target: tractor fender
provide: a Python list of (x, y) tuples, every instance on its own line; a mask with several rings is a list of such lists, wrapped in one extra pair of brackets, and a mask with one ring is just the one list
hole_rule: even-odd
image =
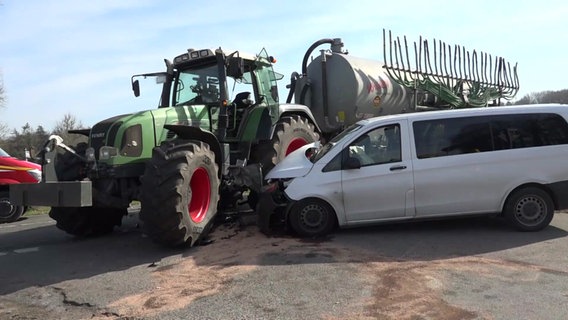
[(221, 178), (223, 170), (223, 156), (221, 146), (216, 136), (212, 133), (208, 131), (205, 131), (197, 127), (190, 126), (184, 125), (176, 125), (168, 124), (163, 126), (164, 128), (173, 132), (181, 139), (202, 141), (208, 144), (210, 148), (215, 154), (215, 161), (219, 167), (218, 174), (219, 178)]
[(279, 107), (279, 118), (289, 115), (299, 115), (307, 118), (315, 127), (317, 132), (321, 132), (321, 130), (313, 115), (311, 111), (307, 106), (299, 104), (281, 104)]

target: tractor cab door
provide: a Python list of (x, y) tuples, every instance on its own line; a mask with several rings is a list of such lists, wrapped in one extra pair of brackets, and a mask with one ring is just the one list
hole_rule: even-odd
[(269, 56), (264, 48), (263, 48), (257, 56), (254, 72), (256, 80), (253, 84), (255, 87), (255, 97), (257, 102), (268, 107), (273, 123), (277, 122), (279, 115), (278, 110), (279, 102), (277, 81), (282, 79), (283, 75), (278, 73), (273, 70), (273, 63), (277, 61), (271, 56)]

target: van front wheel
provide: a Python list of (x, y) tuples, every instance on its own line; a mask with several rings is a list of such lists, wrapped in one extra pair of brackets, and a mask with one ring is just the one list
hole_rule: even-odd
[(510, 195), (506, 202), (504, 209), (504, 216), (512, 226), (521, 231), (537, 231), (542, 229), (549, 225), (553, 217), (554, 211), (554, 204), (549, 194), (543, 190), (535, 187), (527, 187), (515, 191)]
[(304, 199), (294, 205), (288, 217), (292, 229), (299, 235), (303, 237), (317, 237), (326, 235), (332, 231), (336, 225), (337, 222), (334, 210), (325, 202), (318, 199)]

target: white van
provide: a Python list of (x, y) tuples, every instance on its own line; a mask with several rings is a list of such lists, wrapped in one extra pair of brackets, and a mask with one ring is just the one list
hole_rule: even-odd
[(259, 226), (266, 231), (269, 222), (277, 216), (283, 219), (301, 236), (318, 236), (331, 232), (335, 226), (344, 227), (386, 222), (481, 214), (498, 214), (504, 216), (515, 228), (525, 231), (541, 230), (552, 221), (554, 210), (568, 209), (568, 105), (530, 105), (412, 113), (363, 120), (348, 128), (328, 143), (317, 149), (312, 145), (305, 146), (288, 156), (266, 175), (267, 182), (259, 204)]

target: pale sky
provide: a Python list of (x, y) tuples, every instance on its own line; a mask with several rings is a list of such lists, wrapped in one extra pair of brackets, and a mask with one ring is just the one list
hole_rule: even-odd
[(568, 3), (562, 0), (540, 1), (423, 1), (385, 1), (381, 0), (359, 1), (312, 0), (308, 1), (267, 1), (233, 0), (214, 1), (176, 0), (94, 0), (88, 1), (66, 0), (0, 0), (0, 75), (6, 92), (7, 104), (0, 111), (0, 122), (18, 130), (27, 122), (34, 128), (41, 124), (49, 132), (68, 112), (88, 127), (101, 120), (117, 115), (155, 108), (159, 99), (158, 95), (133, 97), (129, 80), (133, 74), (164, 71), (164, 58), (172, 59), (190, 48), (225, 48), (257, 54), (263, 47), (278, 60), (274, 69), (286, 76), (279, 83), (282, 102), (287, 98), (283, 93), (292, 72), (300, 71), (302, 56), (312, 43), (323, 38), (341, 38), (350, 55), (382, 61), (382, 28), (391, 29), (396, 35), (406, 35), (409, 40), (416, 40), (420, 35), (503, 57), (512, 63), (518, 63), (520, 87), (516, 100), (531, 92), (568, 89), (567, 35), (568, 25)]

